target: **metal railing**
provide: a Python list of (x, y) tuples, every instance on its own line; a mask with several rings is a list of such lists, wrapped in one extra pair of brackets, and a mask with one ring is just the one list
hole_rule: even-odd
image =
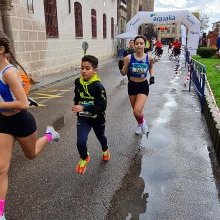
[(188, 66), (188, 70), (190, 74), (189, 87), (189, 91), (191, 91), (192, 84), (194, 87), (199, 97), (199, 99), (201, 107), (201, 111), (202, 113), (204, 109), (205, 97), (205, 92), (206, 74), (206, 66), (197, 61), (191, 58), (189, 51), (186, 49), (185, 57), (186, 59), (186, 66)]

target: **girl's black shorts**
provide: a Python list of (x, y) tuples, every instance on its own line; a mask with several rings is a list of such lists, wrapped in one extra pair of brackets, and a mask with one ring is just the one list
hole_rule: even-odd
[(26, 137), (30, 135), (36, 131), (37, 129), (35, 120), (31, 113), (25, 110), (23, 110), (18, 113), (14, 115), (10, 116), (5, 116), (1, 114), (0, 115), (0, 133), (4, 133), (12, 135), (15, 137)]
[(137, 82), (129, 81), (128, 84), (128, 95), (132, 96), (131, 95), (145, 94), (147, 97), (149, 93), (149, 85), (147, 80), (146, 80), (142, 82)]

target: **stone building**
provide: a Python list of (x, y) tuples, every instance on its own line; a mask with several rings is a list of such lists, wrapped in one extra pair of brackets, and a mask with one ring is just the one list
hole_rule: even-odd
[(220, 21), (216, 21), (218, 22), (212, 23), (212, 31), (216, 31), (220, 33)]
[(28, 73), (38, 78), (43, 75), (70, 70), (79, 67), (81, 58), (84, 54), (82, 47), (82, 42), (86, 41), (88, 44), (87, 54), (93, 54), (97, 56), (100, 61), (107, 59), (113, 56), (116, 50), (114, 40), (115, 32), (117, 21), (117, 0), (80, 0), (76, 1), (70, 0), (44, 0), (40, 1), (26, 0), (0, 0), (0, 30), (3, 30), (11, 40), (18, 60), (26, 69)]
[[(118, 34), (126, 32), (126, 23), (134, 16), (135, 16), (138, 11), (153, 11), (154, 9), (154, 0), (118, 0)], [(119, 47), (126, 47), (126, 40), (119, 40)], [(141, 26), (139, 29), (139, 33), (144, 33), (144, 29), (145, 25), (141, 25)]]
[(118, 20), (117, 24), (118, 22), (118, 32), (117, 32), (118, 34), (122, 33), (126, 31), (127, 15), (127, 0), (118, 0), (118, 7), (117, 12)]
[(169, 44), (169, 42), (173, 42), (176, 38), (180, 39), (181, 32), (180, 31), (180, 24), (178, 23), (172, 23), (174, 24), (169, 24), (155, 25), (154, 27), (157, 35), (157, 39), (161, 40), (164, 44)]
[(127, 0), (128, 9), (127, 18), (127, 22), (139, 11), (154, 11), (154, 0)]
[(219, 36), (220, 32), (220, 21), (213, 23), (212, 28), (211, 32), (210, 30), (207, 36), (207, 41), (208, 45), (207, 46), (209, 47), (216, 48), (217, 37)]
[(142, 6), (143, 11), (154, 11), (154, 0), (143, 0), (141, 1), (140, 2), (140, 3)]

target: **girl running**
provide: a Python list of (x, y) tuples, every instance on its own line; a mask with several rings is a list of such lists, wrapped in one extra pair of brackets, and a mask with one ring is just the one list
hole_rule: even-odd
[(8, 58), (8, 54), (12, 58), (17, 65), (21, 66), (16, 60), (14, 56), (11, 51), (10, 42), (6, 35), (2, 32), (0, 32), (0, 220), (5, 220), (4, 209), (6, 196), (8, 188), (8, 173), (9, 169), (14, 145), (16, 140), (18, 141), (25, 155), (29, 159), (33, 159), (42, 151), (46, 144), (52, 141), (59, 141), (59, 134), (55, 131), (53, 127), (48, 126), (45, 135), (37, 140), (37, 130), (35, 121), (34, 117), (27, 111), (28, 107), (29, 109), (28, 100), (23, 87), (22, 86), (22, 82), (16, 69), (13, 65), (9, 63)]
[(144, 50), (146, 42), (146, 38), (143, 36), (137, 36), (134, 40), (135, 53), (125, 57), (123, 62), (119, 62), (119, 68), (122, 75), (128, 75), (129, 80), (128, 85), (128, 93), (130, 100), (131, 105), (133, 109), (133, 113), (138, 123), (135, 134), (147, 134), (149, 131), (143, 112), (145, 103), (146, 103), (149, 92), (149, 84), (147, 78), (148, 71), (150, 75), (149, 83), (152, 84), (154, 83), (153, 68), (153, 58), (144, 53)]

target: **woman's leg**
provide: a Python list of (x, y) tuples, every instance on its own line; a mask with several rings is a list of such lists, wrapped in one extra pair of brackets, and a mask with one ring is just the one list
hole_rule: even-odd
[(16, 138), (18, 141), (25, 155), (28, 159), (34, 159), (45, 147), (49, 142), (54, 141), (58, 141), (60, 137), (58, 133), (51, 127), (50, 126), (48, 127), (45, 135), (37, 139), (37, 131), (36, 131), (32, 134), (26, 137), (18, 137)]
[(33, 159), (41, 152), (48, 142), (48, 140), (46, 136), (40, 137), (42, 138), (37, 139), (37, 131), (32, 134), (26, 137), (17, 137), (17, 139), (25, 155), (28, 159)]
[(130, 97), (130, 100), (132, 104), (134, 117), (135, 117), (139, 124), (143, 123), (143, 112), (144, 106), (147, 100), (147, 96), (144, 94), (139, 94), (134, 98), (135, 97)]
[(15, 142), (15, 138), (12, 136), (8, 134), (6, 134), (0, 133), (0, 215), (1, 217), (4, 213), (4, 208), (6, 196), (8, 188), (8, 172), (10, 165), (13, 148)]
[(136, 99), (137, 96), (135, 95), (130, 95), (129, 97), (132, 108), (133, 110), (135, 105)]
[[(133, 109), (133, 113), (138, 123), (137, 127), (134, 133), (138, 135), (142, 133), (144, 134), (148, 134), (149, 132), (149, 131), (148, 127), (144, 118), (143, 109), (144, 111), (144, 106), (146, 102), (147, 98), (147, 96), (143, 94), (138, 94), (136, 97), (134, 104), (133, 102), (134, 106)], [(134, 101), (133, 99), (132, 101)]]

